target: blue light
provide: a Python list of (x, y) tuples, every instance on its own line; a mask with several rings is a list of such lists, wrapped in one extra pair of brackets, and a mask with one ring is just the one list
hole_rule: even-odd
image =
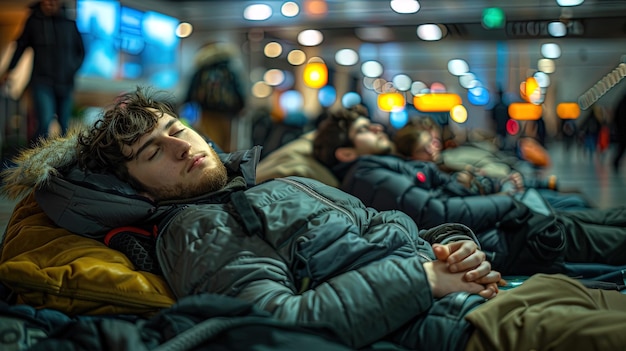
[(405, 126), (408, 122), (408, 113), (404, 108), (403, 110), (390, 112), (389, 119), (390, 125), (396, 129), (399, 129)]
[(490, 96), (488, 90), (482, 87), (474, 87), (476, 88), (469, 89), (467, 94), (468, 96), (468, 101), (472, 104), (478, 106), (482, 106), (486, 105), (489, 101), (490, 100)]
[(303, 97), (301, 93), (297, 91), (293, 90), (289, 90), (280, 95), (279, 102), (280, 107), (288, 114), (292, 112), (300, 111), (303, 105)]
[(118, 19), (120, 11), (120, 6), (119, 2), (107, 1), (85, 1), (79, 0), (76, 4), (76, 23), (78, 30), (82, 33), (87, 33), (92, 35), (97, 38), (104, 38), (112, 36), (117, 33), (118, 27)]
[(188, 102), (183, 104), (180, 108), (179, 113), (179, 117), (185, 122), (189, 125), (194, 125), (199, 119), (201, 115), (201, 108), (199, 104), (195, 102)]
[(320, 103), (323, 107), (330, 107), (336, 100), (337, 95), (336, 92), (335, 88), (332, 86), (327, 85), (319, 89), (318, 94), (318, 99)]
[(152, 84), (159, 88), (165, 89), (169, 89), (173, 88), (179, 79), (179, 75), (177, 71), (170, 69), (166, 70), (162, 70), (151, 75), (150, 80)]
[(157, 44), (162, 47), (167, 48), (175, 48), (178, 43), (179, 38), (176, 35), (176, 29), (179, 23), (179, 21), (175, 18), (151, 11), (145, 13), (142, 23), (142, 27), (144, 35), (146, 41), (153, 44)]
[(349, 92), (345, 94), (344, 94), (342, 98), (342, 104), (344, 108), (350, 108), (361, 103), (361, 97), (358, 93), (354, 92)]

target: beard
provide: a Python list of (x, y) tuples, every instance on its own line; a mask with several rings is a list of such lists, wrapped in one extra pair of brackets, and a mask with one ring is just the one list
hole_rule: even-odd
[(182, 199), (189, 199), (209, 193), (217, 191), (225, 187), (228, 182), (228, 177), (226, 167), (221, 162), (218, 156), (212, 148), (209, 156), (218, 162), (214, 168), (207, 168), (203, 170), (202, 175), (195, 184), (187, 183), (183, 183), (159, 189), (148, 189), (148, 192), (155, 195), (154, 198), (158, 201), (162, 201)]

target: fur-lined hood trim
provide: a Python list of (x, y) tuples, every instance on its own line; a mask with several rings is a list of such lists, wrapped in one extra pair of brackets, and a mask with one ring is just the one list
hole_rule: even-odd
[(77, 159), (77, 143), (80, 130), (76, 127), (63, 136), (40, 139), (35, 146), (22, 150), (11, 160), (12, 165), (6, 168), (0, 173), (3, 183), (0, 189), (0, 193), (6, 197), (13, 200), (22, 198), (35, 188), (40, 188), (46, 185), (52, 177), (58, 176), (59, 170), (67, 167), (73, 164)]

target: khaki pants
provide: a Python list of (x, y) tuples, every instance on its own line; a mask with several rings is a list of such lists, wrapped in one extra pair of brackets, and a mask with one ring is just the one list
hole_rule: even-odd
[(576, 281), (561, 275), (553, 275), (537, 274), (529, 279), (520, 286), (510, 290), (501, 292), (497, 297), (473, 310), (465, 317), (476, 328), (467, 344), (466, 351), (559, 350), (569, 351), (582, 350), (626, 350), (626, 295), (613, 291), (588, 289)]

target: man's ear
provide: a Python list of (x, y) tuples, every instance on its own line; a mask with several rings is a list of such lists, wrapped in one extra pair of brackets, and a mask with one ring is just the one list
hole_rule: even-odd
[(335, 155), (336, 159), (341, 162), (343, 163), (350, 162), (354, 160), (359, 156), (355, 149), (351, 147), (341, 147), (337, 149), (336, 148)]

